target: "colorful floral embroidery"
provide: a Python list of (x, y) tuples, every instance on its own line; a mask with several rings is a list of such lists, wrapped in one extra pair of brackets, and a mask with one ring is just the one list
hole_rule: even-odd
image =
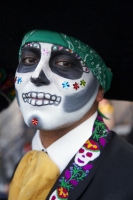
[(63, 199), (67, 199), (68, 195), (68, 192), (65, 188), (61, 187), (57, 189), (58, 193), (58, 197), (62, 198)]
[[(91, 173), (91, 169), (93, 168), (93, 160), (94, 160), (98, 157), (99, 157), (101, 150), (100, 144), (104, 147), (106, 144), (108, 139), (107, 138), (109, 131), (105, 124), (104, 123), (102, 118), (99, 113), (94, 123), (93, 129), (92, 132), (93, 132), (91, 138), (87, 140), (83, 146), (81, 147), (77, 153), (74, 158), (74, 164), (73, 162), (69, 169), (66, 169), (63, 175), (59, 180), (59, 185), (57, 189), (53, 192), (49, 199), (50, 200), (61, 200), (65, 199), (68, 200), (70, 190), (73, 189), (82, 181)], [(90, 162), (91, 160), (91, 164)]]
[(73, 163), (73, 166), (69, 168), (71, 169), (65, 171), (65, 177), (63, 177), (59, 180), (60, 182), (60, 186), (66, 188), (68, 190), (72, 188), (73, 188), (73, 186), (77, 185), (80, 180), (83, 180), (84, 177), (88, 175), (86, 174), (90, 172), (88, 170), (84, 170), (83, 168), (78, 166), (77, 164)]
[(103, 146), (105, 146), (106, 142), (105, 138), (107, 135), (109, 131), (106, 125), (105, 125), (101, 116), (98, 116), (94, 123), (92, 135), (92, 138), (97, 141), (100, 141), (100, 144)]
[(94, 141), (90, 139), (86, 141), (84, 145), (85, 148), (86, 146), (86, 148), (91, 150), (94, 151), (99, 150), (99, 148), (98, 144)]

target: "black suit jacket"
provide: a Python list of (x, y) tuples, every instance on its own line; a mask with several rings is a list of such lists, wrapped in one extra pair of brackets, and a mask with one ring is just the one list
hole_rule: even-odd
[[(92, 173), (89, 177), (89, 179), (86, 179), (79, 184), (74, 190), (71, 190), (68, 200), (133, 200), (133, 146), (129, 144), (122, 139), (115, 133), (113, 131), (112, 136), (112, 137), (110, 141), (107, 145), (104, 151), (101, 155), (99, 160)], [(49, 200), (49, 198), (52, 193), (58, 186), (58, 182), (61, 177), (63, 173), (62, 173), (57, 181), (53, 187), (50, 193), (47, 198), (47, 200)], [(67, 167), (68, 169), (71, 164), (71, 160), (70, 162)], [(2, 199), (6, 200), (7, 199), (1, 198), (0, 199), (1, 200)]]
[[(76, 186), (74, 190), (71, 190), (70, 194), (68, 199), (71, 200), (133, 200), (133, 146), (129, 144), (119, 137), (117, 134), (113, 133), (112, 137), (109, 143), (106, 147), (104, 152), (101, 155), (99, 161), (97, 165), (93, 171), (89, 180), (82, 181), (82, 183)], [(62, 175), (61, 175), (55, 184), (47, 198), (47, 200), (48, 200), (53, 191), (58, 187), (58, 181)], [(68, 169), (71, 162), (71, 160), (67, 167)]]

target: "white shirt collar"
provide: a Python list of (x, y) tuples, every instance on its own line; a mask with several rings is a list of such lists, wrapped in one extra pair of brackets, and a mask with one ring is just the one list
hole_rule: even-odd
[(91, 138), (93, 125), (97, 115), (97, 112), (95, 112), (91, 117), (75, 128), (60, 138), (52, 144), (46, 149), (43, 146), (40, 139), (39, 132), (40, 131), (37, 131), (32, 141), (32, 149), (35, 150), (42, 151), (42, 150), (48, 153), (49, 156), (58, 167), (60, 171), (60, 173), (62, 172), (69, 162), (77, 152), (80, 148), (90, 136)]

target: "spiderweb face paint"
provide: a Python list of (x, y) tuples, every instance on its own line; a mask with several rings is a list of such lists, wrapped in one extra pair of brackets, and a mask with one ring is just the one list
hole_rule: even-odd
[[(73, 123), (83, 117), (93, 104), (98, 90), (99, 85), (96, 79), (93, 75), (85, 65), (82, 61), (79, 56), (72, 51), (63, 47), (52, 44), (44, 43), (35, 43), (33, 42), (25, 45), (22, 51), (22, 56), (16, 73), (15, 84), (16, 89), (18, 93), (18, 98), (23, 116), (26, 123), (29, 126), (37, 129), (48, 130), (58, 129), (60, 127), (64, 127), (69, 125)], [(19, 85), (18, 82), (18, 77), (19, 79)], [(87, 68), (88, 70), (84, 70)]]

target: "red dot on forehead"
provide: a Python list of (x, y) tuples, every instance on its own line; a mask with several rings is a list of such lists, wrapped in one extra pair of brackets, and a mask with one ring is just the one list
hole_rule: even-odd
[(82, 147), (79, 151), (79, 153), (83, 153), (84, 151), (84, 149)]
[(91, 152), (87, 152), (86, 155), (88, 157), (92, 157), (92, 153)]

